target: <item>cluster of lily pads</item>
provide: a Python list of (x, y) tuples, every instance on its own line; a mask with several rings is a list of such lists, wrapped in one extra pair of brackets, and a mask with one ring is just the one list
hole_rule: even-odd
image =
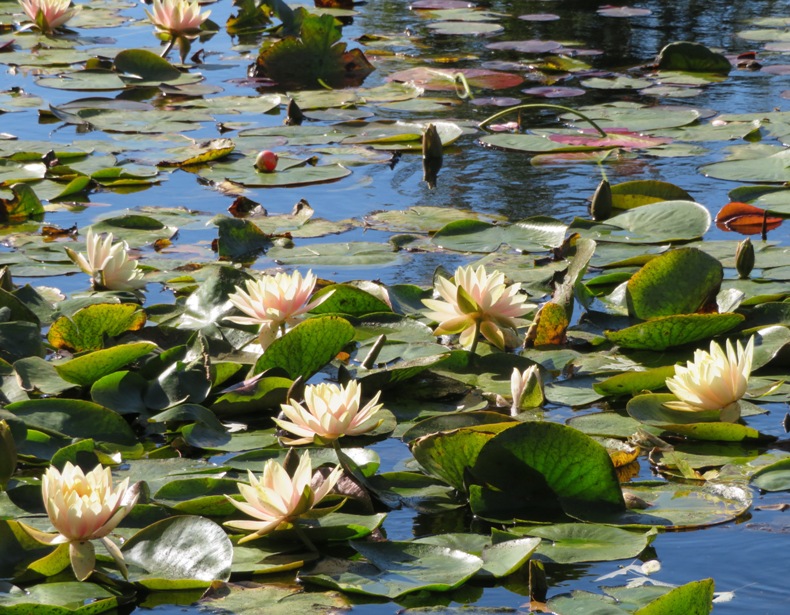
[[(674, 588), (648, 584), (547, 599), (546, 568), (639, 557), (661, 531), (704, 527), (736, 519), (751, 509), (753, 486), (787, 490), (787, 455), (770, 446), (776, 438), (754, 427), (769, 403), (787, 401), (783, 365), (789, 343), (785, 249), (775, 242), (702, 241), (713, 222), (709, 211), (678, 186), (650, 179), (607, 185), (593, 197), (592, 215), (568, 221), (541, 215), (510, 222), (498, 216), (423, 206), (340, 221), (319, 219), (305, 201), (290, 214), (270, 215), (240, 192), (245, 188), (288, 187), (340, 180), (362, 167), (391, 161), (394, 152), (420, 151), (430, 123), (442, 148), (471, 133), (482, 145), (534, 154), (533, 164), (651, 155), (684, 156), (708, 139), (786, 137), (784, 112), (706, 118), (703, 110), (616, 103), (560, 112), (565, 127), (528, 130), (494, 115), (482, 122), (396, 122), (366, 115), (372, 109), (409, 110), (409, 104), (455, 105), (425, 97), (432, 88), (456, 90), (461, 98), (494, 82), (521, 83), (519, 75), (412, 68), (379, 86), (359, 87), (371, 68), (363, 54), (347, 52), (337, 20), (278, 2), (242, 3), (229, 28), (256, 31), (278, 23), (277, 40), (266, 36), (253, 70), (260, 83), (298, 81), (288, 87), (358, 84), (356, 88), (290, 92), (289, 126), (244, 127), (236, 136), (155, 151), (140, 147), (133, 164), (119, 162), (112, 143), (85, 140), (54, 148), (48, 143), (0, 141), (2, 209), (9, 230), (0, 283), (0, 579), (0, 606), (13, 613), (44, 605), (56, 612), (110, 609), (162, 590), (208, 589), (218, 608), (239, 610), (250, 604), (345, 606), (354, 595), (431, 605), (437, 595), (506, 583), (560, 615), (606, 605), (612, 613), (708, 613), (715, 589), (710, 578)], [(286, 107), (286, 96), (208, 97), (186, 55), (207, 16), (193, 4), (157, 0), (150, 17), (166, 40), (181, 47), (181, 67), (139, 48), (121, 51), (110, 64), (94, 59), (66, 74), (39, 76), (41, 87), (112, 90), (151, 88), (184, 97), (164, 109), (125, 99), (80, 99), (42, 111), (42, 117), (113, 135), (183, 133), (235, 111), (244, 117)], [(41, 219), (95, 193), (154, 186), (175, 169), (236, 198), (228, 216), (154, 205), (105, 217), (84, 230), (45, 228)], [(722, 79), (731, 66), (726, 57), (685, 43), (668, 49), (641, 78), (610, 76), (618, 88), (695, 87)], [(428, 254), (458, 254), (469, 266), (437, 270), (432, 284), (317, 279), (308, 267), (338, 263), (383, 265)], [(735, 189), (733, 200), (754, 201), (721, 211), (717, 224), (767, 235), (787, 213), (787, 189), (767, 185)], [(769, 147), (703, 168), (709, 176), (760, 182), (787, 182), (786, 150)], [(411, 540), (388, 540), (383, 526), (388, 513), (404, 506), (443, 529)], [(448, 37), (496, 17), (468, 6), (458, 13), (426, 15), (432, 29)], [(176, 232), (208, 221), (216, 230), (215, 250), (179, 257)], [(54, 40), (73, 8), (58, 2), (59, 17), (25, 0), (30, 23)], [(537, 69), (581, 75), (591, 67), (549, 44)], [(389, 242), (308, 243), (308, 239), (363, 228), (395, 232)], [(66, 296), (56, 288), (19, 282), (42, 274), (82, 276), (86, 291)], [(264, 173), (254, 164), (260, 150), (287, 145), (299, 154), (281, 155), (274, 172)], [(311, 592), (305, 596), (264, 581), (266, 576), (291, 571)], [(379, 450), (408, 444), (408, 459), (383, 472)], [(175, 294), (173, 304), (147, 303), (145, 291), (160, 283)], [(245, 267), (262, 257), (294, 269), (263, 274)], [(331, 59), (294, 76), (294, 56)], [(589, 409), (560, 424), (551, 413), (565, 407)], [(40, 105), (39, 99), (9, 93), (11, 106)], [(660, 480), (635, 480), (642, 462), (660, 475)], [(219, 583), (252, 578), (264, 583), (247, 588)], [(298, 125), (300, 113), (331, 124)], [(414, 11), (432, 11), (430, 3), (417, 2)], [(605, 87), (591, 76), (584, 87)]]

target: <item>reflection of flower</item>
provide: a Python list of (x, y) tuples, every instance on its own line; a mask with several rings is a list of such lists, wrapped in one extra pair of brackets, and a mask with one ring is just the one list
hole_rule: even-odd
[(89, 229), (86, 238), (86, 257), (67, 248), (67, 252), (72, 261), (76, 264), (86, 273), (92, 276), (94, 286), (99, 289), (118, 290), (132, 290), (144, 287), (146, 283), (142, 280), (143, 274), (138, 268), (136, 261), (129, 259), (127, 251), (129, 246), (124, 241), (113, 245), (114, 236), (109, 232), (103, 239), (101, 235), (96, 235)]
[(293, 440), (283, 439), (288, 445), (311, 443), (316, 436), (327, 441), (333, 441), (343, 436), (364, 434), (378, 427), (384, 419), (376, 415), (383, 405), (377, 403), (380, 395), (380, 391), (360, 410), (361, 389), (356, 381), (350, 381), (346, 387), (323, 383), (318, 385), (309, 385), (305, 387), (304, 398), (307, 409), (297, 402), (292, 400), (281, 406), (283, 413), (290, 421), (274, 419), (281, 428), (301, 437)]
[(259, 280), (247, 280), (246, 285), (246, 292), (237, 285), (236, 292), (229, 295), (229, 299), (233, 305), (249, 316), (226, 318), (230, 321), (239, 324), (253, 324), (260, 325), (259, 342), (264, 349), (277, 337), (278, 331), (298, 322), (300, 316), (314, 308), (327, 299), (333, 291), (312, 302), (309, 301), (317, 280), (310, 270), (303, 279), (299, 270), (290, 275), (281, 271), (273, 276), (267, 275)]
[(281, 524), (290, 522), (314, 508), (332, 489), (340, 477), (342, 470), (340, 466), (336, 466), (328, 476), (324, 477), (318, 473), (313, 477), (309, 452), (305, 451), (301, 457), (298, 465), (292, 476), (274, 459), (266, 460), (260, 481), (248, 470), (249, 484), (239, 483), (239, 490), (245, 501), (241, 502), (226, 496), (236, 508), (258, 521), (236, 520), (225, 522), (226, 526), (236, 529), (255, 532), (238, 541), (242, 543), (260, 537), (278, 528)]
[(428, 317), (440, 323), (433, 334), (439, 335), (460, 333), (460, 344), (466, 348), (473, 348), (476, 342), (476, 335), (478, 331), (491, 343), (501, 349), (518, 344), (516, 330), (522, 323), (520, 319), (532, 306), (526, 302), (526, 297), (519, 294), (521, 284), (505, 285), (504, 274), (495, 271), (489, 275), (481, 264), (475, 271), (472, 267), (460, 267), (455, 271), (454, 282), (441, 277), (436, 280), (436, 290), (445, 301), (429, 299), (422, 300), (424, 304), (434, 311), (426, 313)]
[(79, 11), (80, 7), (70, 7), (70, 0), (19, 0), (20, 4), (31, 21), (44, 33), (49, 34), (67, 22)]
[(734, 349), (729, 339), (726, 343), (726, 351), (715, 342), (711, 342), (710, 353), (697, 349), (693, 361), (687, 362), (687, 366), (675, 366), (675, 376), (667, 379), (666, 384), (670, 390), (679, 400), (664, 403), (669, 409), (687, 411), (721, 410), (721, 420), (733, 422), (739, 418), (740, 412), (738, 402), (745, 394), (753, 360), (753, 336), (744, 348), (739, 340)]
[(190, 2), (186, 0), (153, 0), (152, 13), (145, 10), (150, 20), (160, 32), (168, 33), (172, 37), (196, 35), (204, 21), (209, 17), (210, 11), (201, 14), (197, 0)]
[(90, 575), (95, 565), (95, 552), (90, 540), (100, 538), (125, 574), (122, 556), (118, 548), (107, 536), (135, 505), (139, 494), (136, 488), (129, 488), (129, 478), (125, 479), (113, 490), (111, 471), (100, 464), (86, 474), (79, 467), (66, 462), (62, 473), (54, 467), (49, 467), (42, 478), (42, 496), (50, 521), (58, 533), (46, 534), (30, 528), (24, 528), (35, 538), (47, 544), (61, 544), (68, 543), (72, 567), (77, 578), (82, 581)]

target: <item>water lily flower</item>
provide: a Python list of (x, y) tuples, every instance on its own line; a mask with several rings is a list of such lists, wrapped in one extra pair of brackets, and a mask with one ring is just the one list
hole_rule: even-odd
[(522, 372), (518, 368), (514, 368), (511, 376), (511, 392), (512, 400), (511, 413), (514, 417), (523, 409), (540, 407), (544, 401), (544, 396), (542, 379), (537, 365), (532, 365)]
[[(252, 472), (248, 471), (249, 484), (241, 483), (237, 486), (245, 501), (238, 501), (228, 496), (225, 497), (238, 509), (256, 520), (235, 520), (224, 522), (225, 526), (253, 533), (241, 539), (239, 543), (247, 542), (268, 534), (284, 524), (291, 523), (300, 516), (312, 511), (314, 516), (321, 513), (313, 510), (333, 488), (342, 474), (341, 466), (336, 466), (326, 478), (320, 472), (313, 475), (309, 452), (305, 451), (291, 476), (282, 465), (273, 459), (266, 460), (261, 478), (257, 479)], [(323, 512), (331, 512), (333, 508)]]
[(745, 394), (752, 365), (754, 340), (752, 336), (744, 348), (739, 340), (734, 348), (730, 341), (726, 341), (726, 351), (714, 341), (711, 342), (709, 353), (699, 349), (695, 351), (693, 361), (689, 361), (685, 367), (679, 365), (675, 367), (675, 375), (667, 379), (666, 385), (679, 400), (667, 402), (663, 405), (671, 409), (690, 412), (709, 410), (720, 410), (721, 421), (734, 422), (740, 417), (740, 408), (738, 402)]
[(246, 291), (236, 285), (235, 292), (230, 294), (229, 299), (233, 305), (248, 316), (230, 317), (226, 320), (239, 324), (254, 324), (260, 326), (258, 341), (264, 349), (276, 338), (279, 332), (284, 332), (285, 327), (298, 323), (300, 317), (325, 301), (334, 291), (325, 294), (317, 300), (309, 301), (317, 280), (310, 270), (303, 278), (298, 270), (290, 275), (281, 271), (274, 275), (267, 275), (259, 280), (247, 280)]
[(197, 0), (190, 1), (186, 0), (153, 0), (152, 12), (145, 11), (149, 18), (159, 32), (166, 34), (173, 38), (197, 35), (201, 26), (209, 16), (211, 11), (200, 13), (200, 8)]
[(114, 236), (111, 232), (103, 236), (94, 234), (89, 228), (86, 238), (86, 255), (77, 253), (67, 248), (66, 250), (71, 260), (92, 277), (93, 284), (96, 289), (119, 290), (134, 290), (144, 287), (143, 272), (138, 269), (137, 261), (128, 258), (128, 244), (124, 241), (113, 245)]
[(108, 536), (136, 504), (139, 494), (138, 484), (129, 487), (129, 478), (125, 479), (113, 489), (111, 471), (100, 464), (86, 474), (81, 468), (66, 461), (62, 473), (53, 466), (49, 467), (42, 478), (42, 494), (45, 507), (50, 520), (57, 533), (49, 534), (24, 526), (25, 530), (34, 538), (42, 543), (51, 545), (68, 544), (72, 568), (78, 580), (83, 581), (89, 577), (95, 566), (95, 550), (90, 540), (101, 539), (108, 552), (112, 555), (125, 577), (126, 569), (121, 552)]
[(441, 277), (437, 278), (435, 291), (445, 300), (424, 299), (423, 303), (432, 310), (427, 316), (439, 323), (434, 332), (436, 336), (460, 333), (460, 344), (465, 348), (474, 350), (477, 342), (477, 334), (481, 333), (491, 343), (500, 349), (517, 346), (518, 340), (516, 330), (525, 323), (519, 318), (533, 308), (524, 295), (520, 295), (521, 284), (505, 285), (503, 273), (496, 271), (489, 274), (481, 264), (476, 270), (471, 267), (460, 267), (455, 271), (454, 282)]
[(50, 34), (56, 29), (62, 26), (72, 18), (82, 7), (71, 7), (71, 0), (18, 0), (24, 11), (34, 25), (45, 34)]
[(328, 383), (306, 386), (304, 393), (305, 408), (298, 402), (290, 400), (288, 404), (281, 404), (282, 412), (288, 420), (274, 419), (281, 428), (300, 437), (296, 439), (283, 438), (284, 442), (289, 445), (312, 443), (316, 437), (326, 441), (335, 441), (345, 435), (360, 435), (374, 430), (383, 422), (383, 418), (377, 414), (382, 407), (378, 402), (380, 391), (361, 409), (361, 389), (357, 381), (350, 381), (346, 387)]

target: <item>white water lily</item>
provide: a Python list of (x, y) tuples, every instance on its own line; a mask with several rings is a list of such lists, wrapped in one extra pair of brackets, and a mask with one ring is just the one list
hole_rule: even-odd
[(318, 437), (325, 441), (332, 441), (347, 435), (360, 435), (371, 431), (379, 426), (384, 420), (377, 414), (383, 404), (377, 404), (380, 395), (380, 391), (361, 409), (361, 389), (357, 381), (351, 381), (345, 387), (326, 383), (305, 386), (304, 399), (307, 409), (298, 402), (290, 400), (288, 404), (281, 404), (282, 412), (288, 420), (274, 419), (281, 428), (300, 437), (296, 439), (282, 438), (287, 445), (308, 444)]
[(72, 261), (79, 266), (81, 270), (91, 276), (94, 287), (98, 290), (134, 290), (144, 287), (143, 272), (139, 270), (137, 262), (128, 256), (128, 244), (124, 241), (113, 244), (114, 238), (113, 234), (97, 235), (89, 228), (86, 238), (86, 254), (77, 253), (67, 247), (66, 252)]
[(666, 385), (679, 400), (664, 403), (670, 409), (690, 412), (709, 410), (720, 410), (721, 421), (734, 422), (740, 417), (739, 400), (745, 395), (753, 359), (754, 340), (752, 336), (744, 348), (739, 340), (734, 348), (730, 341), (726, 341), (726, 350), (712, 340), (709, 353), (699, 349), (695, 351), (693, 361), (689, 361), (686, 366), (676, 366), (674, 376), (667, 379)]
[(543, 403), (544, 397), (542, 380), (539, 369), (537, 365), (532, 365), (522, 372), (514, 367), (511, 377), (511, 395), (512, 399), (511, 412), (514, 416), (524, 409), (540, 407)]
[(80, 6), (71, 7), (71, 0), (19, 0), (19, 3), (22, 7), (32, 23), (45, 34), (50, 34), (55, 30), (70, 20), (81, 8)]
[(72, 568), (78, 580), (83, 581), (89, 577), (95, 566), (95, 550), (90, 540), (101, 539), (125, 576), (126, 570), (121, 552), (108, 536), (136, 504), (139, 494), (137, 484), (130, 487), (128, 477), (113, 489), (111, 471), (100, 464), (88, 473), (66, 461), (62, 472), (53, 466), (49, 467), (42, 478), (42, 496), (49, 519), (57, 533), (49, 534), (24, 526), (25, 530), (37, 540), (46, 544), (68, 544)]
[(272, 458), (266, 461), (261, 478), (257, 479), (252, 472), (248, 471), (249, 484), (239, 483), (238, 488), (244, 498), (244, 502), (225, 496), (236, 508), (256, 520), (233, 520), (223, 524), (234, 529), (254, 532), (238, 541), (242, 543), (265, 535), (309, 512), (332, 490), (342, 474), (341, 466), (336, 466), (326, 478), (319, 473), (313, 474), (309, 452), (305, 451), (291, 476), (282, 465)]
[(520, 293), (521, 284), (505, 285), (503, 273), (496, 271), (489, 273), (482, 264), (476, 270), (471, 267), (460, 267), (455, 271), (454, 282), (441, 277), (437, 279), (435, 289), (444, 300), (424, 299), (423, 303), (432, 311), (425, 315), (439, 323), (434, 332), (435, 336), (460, 333), (459, 343), (470, 350), (476, 346), (477, 334), (481, 333), (489, 342), (501, 349), (517, 345), (518, 341), (516, 330), (525, 323), (521, 319), (533, 306), (527, 302), (526, 296)]
[(173, 37), (184, 36), (197, 36), (201, 26), (209, 16), (211, 11), (200, 13), (200, 8), (197, 0), (190, 1), (186, 0), (153, 0), (152, 12), (146, 11), (147, 15), (158, 31), (168, 34)]
[(284, 328), (298, 323), (303, 315), (319, 305), (331, 296), (332, 290), (311, 303), (310, 299), (317, 281), (316, 277), (310, 270), (303, 278), (299, 271), (295, 271), (291, 274), (280, 272), (274, 275), (265, 275), (259, 280), (249, 280), (245, 283), (246, 291), (238, 286), (228, 297), (232, 304), (247, 315), (230, 317), (226, 320), (239, 324), (250, 324), (259, 325), (259, 343), (265, 350)]

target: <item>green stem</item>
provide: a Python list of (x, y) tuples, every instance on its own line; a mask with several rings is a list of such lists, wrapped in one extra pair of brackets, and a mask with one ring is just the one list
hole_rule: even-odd
[(476, 321), (474, 327), (474, 335), (472, 344), (469, 350), (472, 356), (473, 361), (474, 359), (476, 350), (479, 340), (481, 324), (479, 321)]
[[(454, 82), (456, 89), (456, 94), (462, 99), (471, 99), (473, 94), (470, 86), (465, 76), (461, 73), (454, 73)], [(459, 85), (460, 84), (461, 88), (459, 91)]]
[(170, 52), (175, 44), (176, 39), (175, 37), (171, 37), (171, 38), (167, 43), (167, 44), (160, 57), (164, 58), (168, 57), (167, 56)]
[(488, 124), (509, 114), (514, 111), (519, 111), (525, 109), (556, 109), (573, 114), (588, 122), (598, 132), (601, 137), (607, 137), (607, 134), (596, 122), (586, 115), (574, 109), (559, 105), (540, 103), (527, 104), (519, 105), (505, 109), (485, 119), (478, 124), (479, 129), (485, 128)]
[(336, 454), (339, 463), (347, 477), (353, 480), (354, 475), (352, 470), (344, 460), (346, 456), (342, 452), (342, 448), (339, 443), (339, 438), (332, 440), (332, 447)]
[(311, 553), (318, 554), (319, 552), (315, 545), (309, 538), (302, 527), (298, 525), (298, 520), (294, 520), (292, 525), (297, 535), (305, 546)]

